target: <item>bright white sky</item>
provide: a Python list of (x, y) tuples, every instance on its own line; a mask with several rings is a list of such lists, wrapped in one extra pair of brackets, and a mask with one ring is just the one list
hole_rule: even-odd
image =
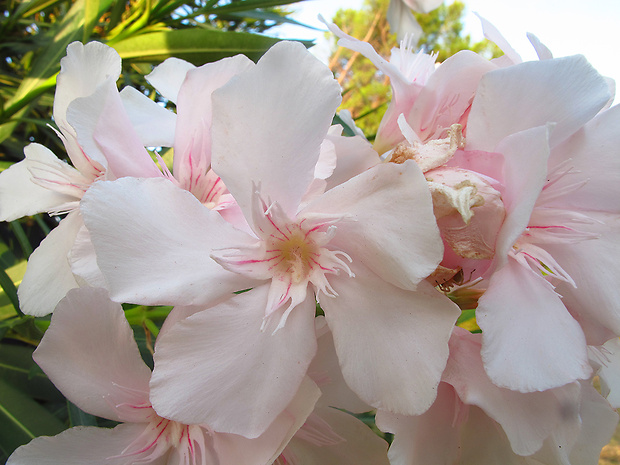
[[(473, 13), (474, 11), (493, 23), (525, 60), (534, 59), (535, 55), (526, 37), (526, 32), (532, 32), (549, 48), (556, 57), (582, 53), (601, 74), (614, 78), (620, 84), (620, 0), (524, 0), (462, 0), (466, 4), (467, 10), (465, 21), (467, 31), (475, 41), (483, 38), (479, 21)], [(364, 0), (307, 0), (292, 6), (297, 12), (292, 17), (297, 20), (323, 29), (322, 24), (315, 17), (320, 13), (329, 20), (339, 8), (360, 8)], [(323, 38), (323, 32), (287, 25), (278, 35), (289, 38), (314, 38), (318, 44), (313, 52), (325, 61), (328, 47)]]

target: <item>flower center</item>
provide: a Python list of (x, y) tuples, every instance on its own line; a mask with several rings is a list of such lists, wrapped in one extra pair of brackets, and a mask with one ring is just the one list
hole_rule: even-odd
[(279, 274), (289, 274), (294, 285), (308, 280), (312, 269), (317, 264), (316, 259), (320, 255), (318, 246), (310, 237), (309, 232), (306, 232), (297, 224), (288, 225), (284, 228), (288, 234), (283, 233), (273, 234), (267, 239), (267, 254), (276, 257), (276, 264), (274, 268), (274, 275)]

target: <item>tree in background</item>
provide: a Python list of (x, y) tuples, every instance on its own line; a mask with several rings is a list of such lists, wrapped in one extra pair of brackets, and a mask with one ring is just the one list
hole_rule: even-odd
[[(338, 46), (332, 55), (329, 65), (343, 88), (343, 101), (341, 108), (351, 111), (353, 118), (369, 139), (373, 139), (391, 96), (391, 91), (388, 78), (378, 71), (372, 63), (358, 53)], [(486, 40), (474, 43), (469, 35), (463, 35), (463, 16), (466, 5), (458, 0), (449, 5), (443, 5), (427, 14), (414, 13), (424, 32), (419, 41), (419, 48), (425, 52), (437, 54), (437, 61), (441, 62), (461, 50), (472, 50), (489, 58), (500, 56), (502, 53), (497, 46)], [(395, 35), (391, 33), (386, 16), (389, 0), (367, 0), (361, 10), (339, 10), (332, 21), (345, 32), (354, 37), (371, 43), (377, 52), (384, 57), (389, 57), (391, 49), (398, 46)]]

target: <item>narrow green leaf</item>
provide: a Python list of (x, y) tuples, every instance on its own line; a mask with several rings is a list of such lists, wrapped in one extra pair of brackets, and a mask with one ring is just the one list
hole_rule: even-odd
[(266, 20), (273, 21), (279, 24), (286, 23), (291, 24), (310, 29), (317, 30), (321, 30), (313, 26), (308, 25), (287, 17), (271, 11), (252, 10), (250, 11), (232, 12), (224, 14), (227, 16), (239, 18), (248, 18), (260, 20)]
[[(254, 34), (193, 28), (189, 29), (160, 31), (138, 35), (123, 40), (113, 45), (124, 60), (136, 62), (146, 62), (159, 63), (169, 57), (174, 56), (188, 61), (198, 65), (219, 60), (223, 58), (239, 54), (243, 54), (256, 61), (268, 49), (281, 39)], [(313, 42), (305, 41), (303, 45), (310, 46)]]
[(84, 0), (84, 22), (82, 40), (83, 44), (87, 43), (96, 24), (99, 17), (99, 10), (100, 0)]
[(36, 437), (43, 435), (55, 435), (66, 429), (64, 424), (43, 407), (26, 395), (4, 381), (0, 379), (0, 448), (6, 455), (10, 455), (17, 447), (27, 443)]
[(215, 14), (226, 13), (251, 10), (257, 8), (264, 8), (298, 3), (303, 0), (246, 0), (244, 1), (234, 2), (212, 8), (210, 13)]
[(67, 408), (69, 416), (70, 425), (71, 427), (78, 426), (98, 426), (97, 422), (96, 417), (83, 411), (73, 403), (67, 400)]
[(18, 314), (23, 315), (20, 309), (18, 300), (17, 289), (13, 282), (9, 276), (4, 270), (0, 269), (0, 286), (8, 298)]
[(20, 223), (16, 220), (9, 223), (11, 228), (19, 243), (23, 253), (27, 259), (32, 253), (33, 249)]
[(64, 402), (64, 397), (36, 364), (32, 358), (34, 346), (4, 342), (0, 344), (0, 379), (2, 379), (23, 393), (34, 399), (49, 401)]

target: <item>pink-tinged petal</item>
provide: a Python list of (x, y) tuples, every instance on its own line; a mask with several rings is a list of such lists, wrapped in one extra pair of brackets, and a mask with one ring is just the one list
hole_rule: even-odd
[(319, 156), (320, 146), (328, 131), (335, 111), (341, 100), (340, 88), (329, 69), (309, 53), (304, 46), (296, 42), (282, 42), (275, 45), (265, 54), (254, 68), (238, 77), (213, 93), (213, 169), (222, 179), (249, 219), (254, 185), (259, 186), (265, 197), (278, 202), (290, 217), (294, 217), (302, 198), (314, 177), (314, 170)]
[[(71, 181), (81, 177), (77, 170), (60, 160), (48, 149), (42, 145), (33, 143), (24, 148), (25, 159), (15, 164), (0, 173), (0, 221), (12, 221), (19, 218), (54, 209), (59, 206), (68, 204), (77, 200), (81, 197), (82, 191), (78, 188), (71, 190)], [(52, 179), (60, 182), (62, 177), (67, 183), (67, 189), (60, 187), (61, 191), (50, 188), (50, 183), (37, 182), (37, 177)]]
[(536, 51), (538, 56), (539, 60), (544, 60), (553, 59), (553, 55), (551, 51), (539, 40), (537, 36), (531, 33), (527, 33), (528, 39)]
[(482, 355), (487, 373), (496, 385), (522, 392), (529, 392), (549, 389), (589, 377), (592, 371), (588, 363), (585, 337), (579, 325), (570, 314), (550, 284), (542, 276), (523, 266), (515, 260), (509, 259), (505, 266), (494, 273), (484, 294), (480, 299), (476, 314), (478, 324), (483, 331), (483, 346)]
[(551, 123), (557, 123), (550, 138), (552, 147), (564, 140), (576, 131), (589, 120), (605, 105), (609, 98), (609, 94), (606, 82), (592, 67), (582, 55), (548, 60), (523, 63), (487, 73), (481, 80), (469, 114), (467, 130), (467, 144), (470, 149), (493, 151), (501, 140), (510, 134)]
[(397, 34), (397, 40), (403, 40), (408, 35), (410, 35), (416, 39), (414, 43), (417, 43), (423, 32), (422, 28), (416, 20), (411, 11), (403, 2), (402, 0), (391, 0), (387, 12), (387, 19), (391, 30)]
[[(409, 415), (420, 414), (430, 407), (435, 398), (436, 390), (448, 356), (448, 340), (454, 323), (460, 312), (456, 305), (426, 282), (420, 282), (416, 292), (402, 290), (384, 281), (361, 265), (352, 264), (355, 278), (336, 276), (332, 278), (333, 286), (340, 294), (335, 298), (322, 298), (321, 303), (329, 326), (332, 331), (336, 350), (345, 380), (361, 399), (374, 407)], [(367, 367), (372, 367), (373, 373), (369, 376)]]
[(371, 411), (372, 407), (362, 401), (348, 386), (344, 380), (336, 352), (332, 335), (325, 321), (324, 317), (319, 316), (315, 320), (315, 325), (317, 329), (318, 343), (318, 348), (317, 353), (308, 370), (308, 374), (319, 387), (321, 389), (322, 395), (319, 401), (319, 405), (333, 407), (346, 410), (355, 413), (361, 413)]
[(60, 222), (40, 244), (30, 257), (25, 275), (18, 289), (18, 293), (21, 310), (26, 314), (36, 316), (43, 316), (52, 312), (57, 304), (69, 290), (78, 286), (70, 268), (68, 256), (78, 231), (83, 224), (79, 213), (73, 212)]
[(328, 136), (328, 138), (334, 145), (337, 157), (336, 167), (331, 175), (327, 180), (327, 190), (341, 184), (355, 176), (373, 167), (381, 162), (380, 157), (368, 141), (359, 136), (349, 137), (345, 137), (338, 135)]
[(506, 217), (497, 238), (495, 248), (497, 265), (501, 268), (507, 259), (507, 255), (518, 238), (523, 232), (527, 226), (535, 204), (547, 178), (546, 166), (549, 154), (549, 132), (546, 126), (526, 130), (506, 137), (497, 147), (497, 152), (502, 153), (504, 157), (504, 165), (502, 198), (506, 211)]
[(391, 163), (378, 165), (328, 191), (304, 209), (301, 214), (310, 215), (314, 213), (342, 215), (344, 219), (336, 223), (337, 233), (329, 244), (347, 253), (355, 263), (360, 262), (391, 284), (407, 289), (415, 289), (416, 284), (435, 270), (442, 257), (443, 249), (432, 208), (432, 203), (426, 180), (415, 162), (409, 161), (399, 165)]
[(94, 247), (90, 238), (90, 234), (83, 224), (77, 234), (73, 245), (69, 253), (68, 258), (71, 270), (81, 287), (88, 286), (92, 287), (107, 288), (107, 284), (103, 275), (98, 267), (96, 255)]
[(128, 407), (117, 409), (123, 404), (139, 405), (148, 402), (150, 370), (142, 360), (131, 329), (119, 304), (111, 302), (105, 290), (93, 288), (81, 288), (70, 291), (56, 308), (50, 326), (32, 357), (65, 396), (83, 410), (94, 415), (118, 421), (144, 420), (139, 408), (134, 412)]
[(620, 144), (620, 132), (616, 130), (620, 125), (620, 106), (616, 106), (599, 114), (563, 143), (552, 150), (549, 160), (550, 172), (557, 166), (560, 173), (565, 172), (549, 190), (563, 195), (547, 205), (578, 210), (611, 212), (620, 213), (620, 185), (617, 174), (620, 170), (620, 159), (617, 155)]
[(439, 383), (436, 400), (426, 412), (417, 416), (410, 416), (396, 415), (383, 410), (378, 411), (376, 417), (377, 426), (383, 431), (393, 433), (394, 439), (388, 453), (391, 465), (448, 464), (456, 463), (459, 456), (459, 439), (460, 417), (466, 417), (467, 407), (462, 405), (452, 386), (446, 383)]
[(472, 51), (461, 51), (444, 61), (431, 76), (417, 99), (415, 104), (405, 115), (407, 121), (423, 142), (432, 138), (440, 138), (451, 125), (460, 122), (462, 117), (470, 107), (472, 99), (483, 75), (497, 67)]
[(309, 378), (305, 378), (294, 399), (287, 407), (274, 421), (265, 432), (256, 438), (250, 439), (237, 435), (222, 433), (217, 433), (213, 436), (214, 442), (214, 448), (217, 452), (220, 463), (225, 464), (243, 465), (268, 464), (272, 463), (280, 454), (311, 413), (317, 400), (322, 393)]
[(556, 290), (562, 297), (564, 303), (574, 317), (581, 324), (589, 345), (601, 345), (615, 335), (620, 334), (620, 318), (617, 307), (620, 297), (618, 262), (620, 255), (620, 219), (617, 214), (592, 213), (588, 215), (601, 223), (584, 224), (579, 226), (580, 231), (600, 235), (591, 239), (569, 244), (544, 244), (545, 248), (576, 283), (576, 288), (565, 282), (558, 282)]
[(126, 87), (119, 93), (125, 110), (134, 129), (138, 135), (143, 146), (148, 147), (172, 147), (174, 143), (175, 129), (177, 118), (175, 113), (158, 104), (136, 89), (131, 87)]
[(602, 365), (598, 372), (601, 383), (601, 392), (613, 408), (620, 408), (620, 339), (616, 337), (606, 342), (600, 351), (602, 356)]
[(376, 435), (371, 429), (362, 422), (349, 414), (335, 409), (323, 407), (315, 410), (314, 417), (318, 417), (318, 421), (313, 422), (318, 426), (315, 430), (308, 431), (307, 423), (291, 441), (283, 453), (283, 457), (291, 463), (299, 463), (295, 460), (303, 460), (303, 465), (324, 465), (328, 464), (349, 465), (388, 465), (387, 450), (387, 443)]
[(110, 79), (99, 86), (95, 92), (89, 96), (74, 100), (70, 105), (67, 112), (67, 119), (76, 132), (79, 143), (88, 157), (96, 160), (105, 166), (117, 177), (129, 176), (142, 177), (157, 177), (162, 175), (143, 145), (133, 127), (124, 107), (114, 81)]
[(493, 42), (503, 51), (506, 57), (510, 60), (511, 64), (517, 64), (523, 62), (521, 57), (493, 24), (481, 16), (477, 14), (483, 29), (484, 38)]
[(178, 99), (178, 94), (188, 71), (197, 68), (194, 65), (184, 60), (173, 57), (167, 59), (162, 63), (154, 68), (152, 72), (145, 76), (148, 82), (166, 99), (176, 104)]
[(237, 434), (252, 438), (259, 436), (295, 396), (309, 364), (316, 351), (314, 324), (315, 305), (313, 299), (307, 299), (290, 313), (285, 327), (274, 332), (280, 318), (263, 319), (269, 285), (263, 285), (180, 321), (158, 340), (155, 355), (155, 367), (151, 382), (151, 400), (155, 409), (160, 415), (186, 423), (205, 423), (216, 431)]
[(450, 343), (450, 357), (444, 375), (444, 381), (452, 385), (460, 398), (466, 404), (478, 406), (490, 417), (501, 425), (511, 444), (513, 451), (519, 455), (530, 455), (541, 448), (544, 440), (552, 435), (565, 436), (579, 426), (580, 387), (578, 382), (542, 392), (523, 393), (496, 386), (485, 373), (480, 353), (481, 349), (480, 336), (472, 334), (460, 328), (456, 328)]
[(254, 66), (253, 62), (242, 54), (212, 63), (208, 63), (198, 68), (189, 70), (179, 91), (177, 103), (177, 121), (173, 172), (175, 177), (180, 183), (183, 188), (191, 191), (194, 185), (199, 182), (200, 178), (205, 176), (211, 165), (211, 140), (212, 106), (211, 98), (213, 91), (224, 85), (236, 75), (249, 70)]
[[(121, 424), (113, 429), (90, 427), (77, 427), (69, 429), (53, 437), (42, 436), (34, 439), (29, 443), (17, 449), (7, 461), (7, 465), (127, 465), (127, 457), (118, 457), (140, 434), (144, 429), (144, 425), (136, 424)], [(161, 461), (148, 462), (152, 465), (166, 465)]]
[(113, 182), (99, 182), (88, 191), (81, 203), (81, 210), (97, 254), (98, 264), (108, 283), (112, 298), (120, 302), (131, 302), (149, 305), (202, 305), (238, 290), (251, 288), (257, 282), (225, 270), (210, 257), (212, 251), (226, 246), (252, 243), (252, 238), (224, 221), (217, 212), (204, 207), (192, 194), (177, 187), (165, 179), (142, 179), (124, 178)]
[(580, 414), (582, 423), (581, 428), (581, 433), (576, 442), (572, 447), (570, 454), (570, 464), (594, 464), (598, 463), (601, 450), (611, 439), (614, 434), (618, 420), (618, 413), (612, 409), (608, 402), (600, 395), (591, 384), (582, 383), (582, 394)]
[(114, 82), (119, 78), (121, 71), (121, 59), (117, 52), (112, 48), (99, 42), (94, 41), (84, 45), (79, 42), (73, 42), (67, 48), (67, 55), (60, 60), (61, 70), (57, 79), (53, 113), (55, 122), (63, 130), (67, 129), (66, 120), (66, 114), (69, 104), (77, 98), (84, 97), (92, 94), (99, 85), (109, 78)]

